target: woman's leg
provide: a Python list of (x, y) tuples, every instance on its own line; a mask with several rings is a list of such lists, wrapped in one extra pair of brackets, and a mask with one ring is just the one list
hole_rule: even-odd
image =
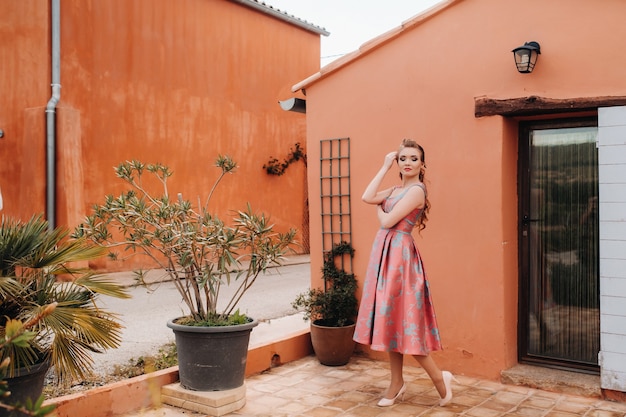
[(395, 397), (398, 393), (402, 387), (404, 383), (403, 378), (403, 354), (395, 352), (389, 352), (389, 360), (390, 364), (391, 378), (390, 385), (384, 397), (390, 399)]
[(435, 362), (430, 355), (412, 355), (429, 376), (442, 399), (446, 396), (446, 389), (441, 370), (440, 370)]

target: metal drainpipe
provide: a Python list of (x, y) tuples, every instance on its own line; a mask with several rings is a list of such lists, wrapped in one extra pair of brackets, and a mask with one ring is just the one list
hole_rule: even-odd
[(47, 104), (45, 112), (46, 114), (46, 217), (49, 223), (50, 231), (56, 227), (56, 120), (56, 106), (60, 99), (60, 91), (61, 87), (60, 80), (60, 0), (51, 0), (51, 65), (52, 95)]

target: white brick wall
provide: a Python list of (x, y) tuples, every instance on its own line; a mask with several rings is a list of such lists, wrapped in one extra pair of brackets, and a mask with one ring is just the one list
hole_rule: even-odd
[(599, 128), (598, 140), (599, 174), (600, 259), (600, 321), (601, 343), (599, 358), (601, 369), (601, 388), (626, 392), (626, 107), (599, 108), (598, 122)]

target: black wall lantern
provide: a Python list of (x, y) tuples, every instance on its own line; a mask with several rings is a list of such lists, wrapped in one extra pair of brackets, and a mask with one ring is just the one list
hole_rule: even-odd
[(540, 44), (534, 41), (527, 42), (522, 46), (520, 46), (512, 50), (517, 68), (520, 73), (531, 73), (536, 65), (537, 58), (540, 53)]

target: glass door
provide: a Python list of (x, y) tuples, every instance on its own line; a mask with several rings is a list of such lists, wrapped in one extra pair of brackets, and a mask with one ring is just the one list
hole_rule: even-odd
[(571, 122), (529, 123), (520, 125), (520, 246), (520, 313), (519, 350), (520, 362), (532, 362), (556, 367), (597, 372), (599, 345), (599, 248), (597, 127), (594, 119)]

